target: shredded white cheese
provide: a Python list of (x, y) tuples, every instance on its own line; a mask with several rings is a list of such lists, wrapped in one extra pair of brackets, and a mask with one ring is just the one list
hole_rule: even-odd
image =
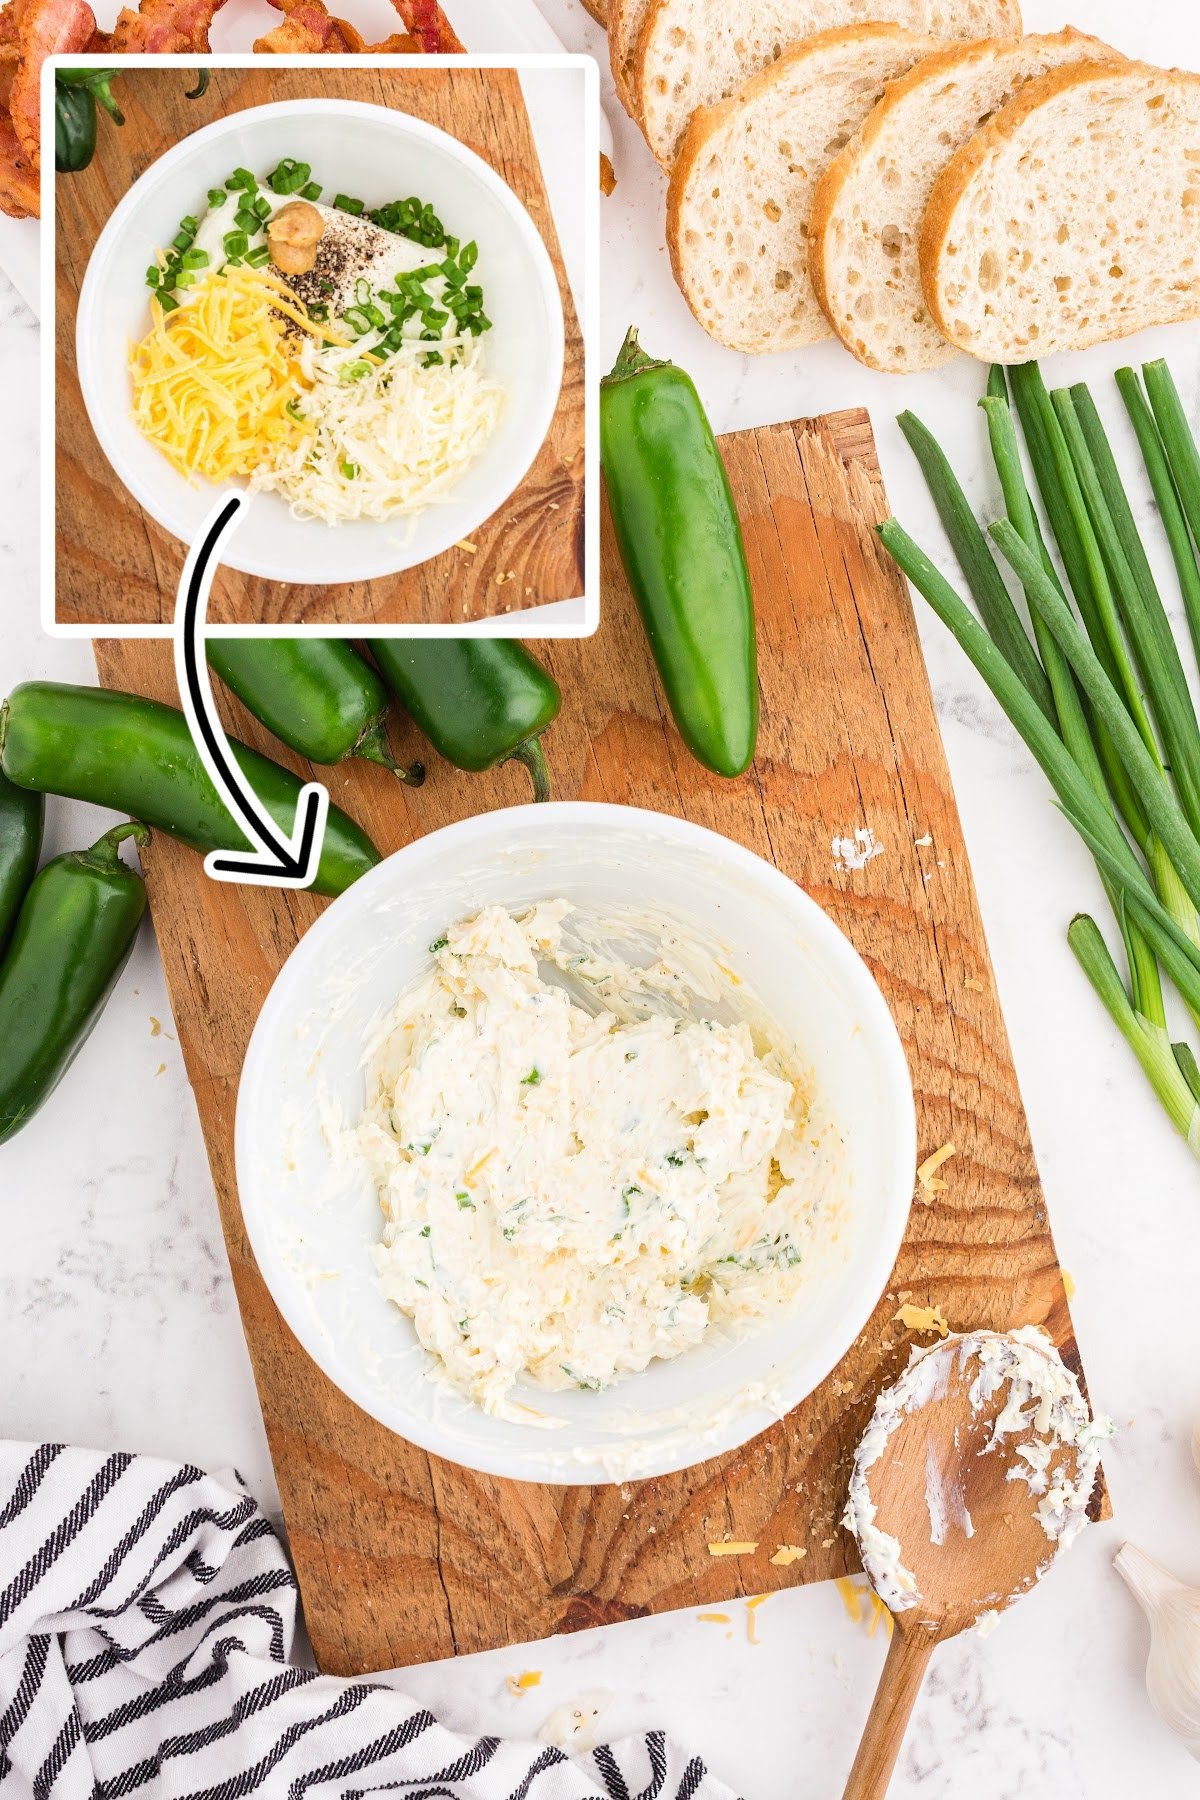
[[(312, 385), (299, 395), (298, 410), (305, 435), (254, 471), (251, 487), (281, 494), (296, 519), (317, 519), (332, 525), (360, 519), (383, 520), (422, 509), (455, 484), (479, 456), (499, 423), (505, 400), (504, 386), (485, 375), (479, 339), (468, 338), (408, 343), (386, 361), (358, 379), (346, 378), (346, 367), (355, 361), (355, 352), (306, 353), (301, 364)], [(426, 363), (431, 348), (444, 356), (441, 364)]]

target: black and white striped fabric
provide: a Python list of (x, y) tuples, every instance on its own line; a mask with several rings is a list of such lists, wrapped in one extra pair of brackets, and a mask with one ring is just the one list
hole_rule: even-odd
[(453, 1735), (411, 1698), (375, 1682), (324, 1677), (289, 1662), (297, 1627), (298, 1589), (281, 1543), (252, 1498), (191, 1467), (59, 1446), (0, 1443), (0, 1795), (3, 1800), (245, 1800), (356, 1800), (383, 1792), (429, 1800), (732, 1800), (703, 1764), (654, 1732), (574, 1758), (551, 1746)]

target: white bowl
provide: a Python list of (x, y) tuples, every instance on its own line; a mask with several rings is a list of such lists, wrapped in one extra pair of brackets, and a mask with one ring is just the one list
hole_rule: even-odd
[[(666, 1473), (735, 1447), (801, 1401), (834, 1368), (866, 1323), (891, 1273), (911, 1204), (916, 1150), (914, 1107), (905, 1056), (881, 993), (854, 949), (812, 900), (773, 866), (715, 833), (672, 817), (621, 806), (554, 802), (491, 812), (427, 835), (386, 860), (335, 901), (299, 943), (277, 978), (255, 1028), (242, 1075), (236, 1118), (236, 1165), (244, 1221), (262, 1273), (290, 1328), (327, 1376), (356, 1403), (397, 1433), (442, 1457), (500, 1476), (549, 1482), (590, 1482)], [(495, 1419), (438, 1381), (409, 1321), (379, 1293), (369, 1253), (382, 1227), (377, 1195), (359, 1159), (332, 1150), (338, 1122), (355, 1122), (364, 1099), (363, 1050), (371, 1031), (428, 963), (428, 946), (448, 925), (490, 903), (516, 908), (561, 896), (598, 921), (632, 914), (681, 927), (743, 978), (736, 1003), (706, 1008), (719, 1019), (745, 1012), (745, 993), (755, 994), (814, 1074), (839, 1198), (796, 1304), (761, 1326), (723, 1335), (711, 1329), (700, 1346), (599, 1393), (549, 1393), (527, 1381), (514, 1394), (561, 1424), (553, 1430)], [(635, 928), (621, 935), (648, 960), (652, 938)]]
[(212, 510), (219, 491), (206, 481), (191, 486), (133, 425), (125, 347), (143, 337), (150, 323), (145, 272), (157, 248), (171, 243), (182, 216), (202, 213), (207, 191), (240, 165), (263, 175), (289, 154), (307, 160), (327, 193), (355, 193), (372, 205), (413, 194), (430, 201), (452, 235), (479, 243), (479, 276), (494, 329), (485, 336), (487, 368), (509, 391), (502, 421), (480, 457), (446, 496), (414, 517), (327, 526), (293, 519), (280, 496), (259, 493), (222, 551), (222, 560), (246, 574), (284, 582), (335, 584), (384, 576), (420, 564), (468, 537), (509, 498), (535, 459), (552, 421), (561, 385), (564, 353), (563, 315), (554, 267), (537, 229), (513, 191), (476, 154), (441, 130), (405, 114), (372, 104), (316, 99), (267, 105), (236, 113), (188, 135), (151, 166), (115, 208), (91, 255), (80, 295), (76, 333), (78, 367), (84, 402), (100, 445), (119, 478), (158, 524), (189, 546)]

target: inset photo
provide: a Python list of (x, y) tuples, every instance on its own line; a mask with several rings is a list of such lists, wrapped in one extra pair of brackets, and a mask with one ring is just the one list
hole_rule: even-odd
[(214, 624), (359, 629), (429, 627), (582, 635), (596, 627), (598, 600), (589, 484), (584, 332), (587, 284), (596, 277), (597, 103), (595, 66), (581, 57), (531, 58), (520, 67), (423, 57), (416, 61), (226, 58), (198, 70), (171, 56), (119, 63), (98, 93), (91, 69), (46, 65), (42, 131), (52, 133), (76, 92), (95, 102), (95, 145), (78, 166), (43, 171), (45, 289), (53, 295), (53, 369), (44, 370), (43, 403), (54, 460), (43, 483), (43, 611), (47, 629), (88, 634), (169, 631), (189, 550), (232, 494), (246, 501), (222, 540), (207, 614)]

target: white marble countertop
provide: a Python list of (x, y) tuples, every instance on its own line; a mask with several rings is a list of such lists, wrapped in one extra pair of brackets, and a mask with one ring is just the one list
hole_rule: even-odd
[[(1109, 1564), (1127, 1535), (1193, 1582), (1200, 1582), (1200, 1483), (1187, 1443), (1200, 1407), (1200, 1181), (1195, 1161), (1171, 1132), (1067, 951), (1063, 932), (1074, 910), (1101, 904), (1088, 858), (1051, 806), (1046, 784), (939, 626), (922, 612), (923, 639), (1061, 1259), (1079, 1286), (1073, 1309), (1094, 1399), (1121, 1427), (1107, 1459), (1116, 1519), (1089, 1532), (1053, 1576), (988, 1639), (944, 1646), (919, 1706), (893, 1791), (934, 1797), (1113, 1797), (1138, 1789), (1172, 1800), (1198, 1793), (1198, 1768), (1150, 1714), (1142, 1683), (1147, 1630)], [(94, 1037), (51, 1106), (0, 1154), (5, 1250), (0, 1262), (0, 1433), (143, 1450), (240, 1470), (269, 1501), (273, 1483), (193, 1101), (182, 1069), (155, 947), (148, 933)], [(729, 1630), (682, 1613), (406, 1672), (399, 1679), (456, 1725), (531, 1736), (553, 1706), (587, 1690), (608, 1692), (604, 1735), (661, 1723), (695, 1745), (717, 1773), (753, 1800), (823, 1800), (840, 1793), (884, 1649), (850, 1621), (831, 1586), (771, 1597), (758, 1612), (756, 1645), (737, 1606)], [(902, 383), (868, 374), (832, 347), (751, 364), (709, 344), (672, 288), (660, 233), (661, 186), (632, 128), (618, 128), (619, 194), (605, 206), (603, 363), (635, 319), (650, 351), (671, 355), (692, 369), (720, 429), (857, 403), (870, 406), (894, 509), (922, 541), (937, 545), (937, 527), (891, 415), (910, 404), (931, 423), (986, 504), (979, 427), (971, 406), (980, 378), (968, 364)], [(35, 621), (36, 336), (32, 318), (0, 282), (0, 391), (6, 395), (6, 430), (0, 448), (0, 667), (5, 687), (28, 675), (91, 680), (89, 646), (41, 639)], [(1200, 68), (1200, 10), (1182, 0), (1088, 0), (1075, 19), (1130, 52)], [(1194, 414), (1200, 411), (1198, 334), (1177, 330), (1073, 360), (1071, 378), (1089, 377), (1108, 420), (1121, 424), (1109, 371), (1165, 350)], [(569, 48), (598, 48), (600, 38), (571, 0), (541, 0)], [(82, 843), (99, 823), (84, 808), (52, 808), (50, 849)], [(1027, 25), (1053, 29), (1066, 17), (1051, 0), (1025, 0)], [(504, 1676), (540, 1668), (541, 1686), (512, 1699)]]

